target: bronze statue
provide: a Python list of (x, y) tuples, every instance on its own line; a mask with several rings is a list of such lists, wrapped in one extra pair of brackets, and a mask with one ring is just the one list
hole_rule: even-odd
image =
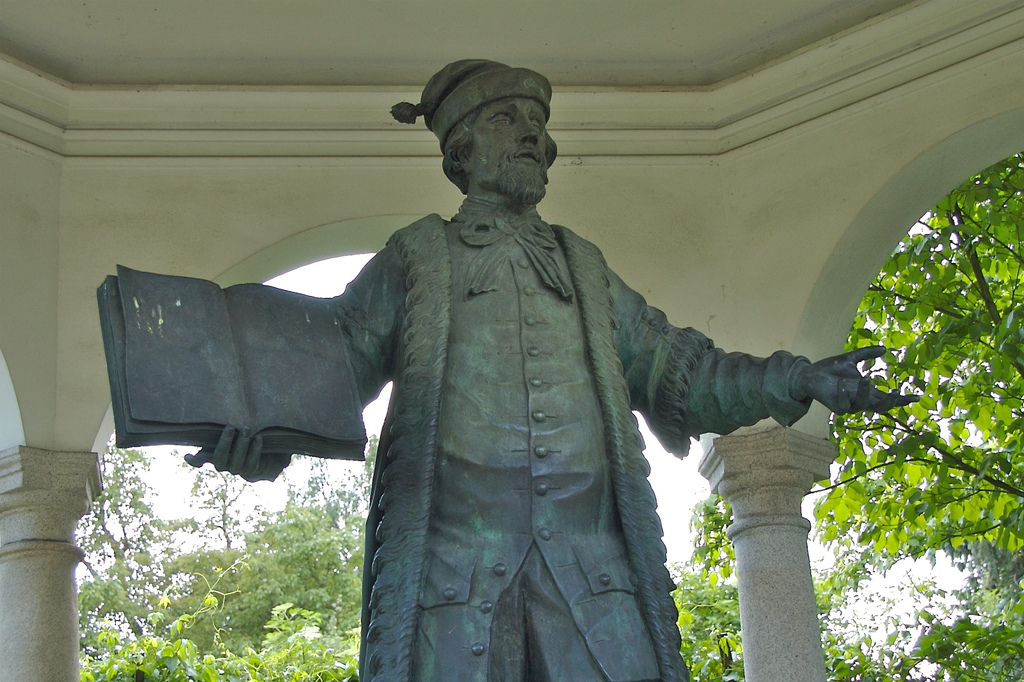
[[(367, 532), (361, 679), (396, 681), (686, 681), (661, 529), (633, 409), (642, 412), (666, 448), (682, 457), (692, 437), (704, 432), (726, 433), (768, 417), (792, 425), (816, 399), (837, 413), (859, 410), (884, 411), (915, 399), (877, 391), (857, 369), (858, 362), (881, 356), (882, 348), (863, 349), (814, 363), (781, 350), (767, 359), (722, 351), (695, 329), (675, 327), (611, 272), (597, 247), (564, 227), (547, 224), (537, 213), (557, 147), (546, 131), (552, 89), (542, 74), (482, 59), (450, 63), (427, 83), (420, 104), (396, 104), (394, 117), (409, 124), (421, 116), (440, 141), (444, 172), (467, 197), (451, 221), (432, 214), (397, 232), (334, 304), (358, 399), (365, 405), (391, 380), (395, 387), (377, 458)], [(208, 462), (251, 480), (272, 479), (288, 464), (288, 456), (264, 457), (259, 437), (235, 425), (226, 428), (217, 443), (188, 458), (195, 467)]]

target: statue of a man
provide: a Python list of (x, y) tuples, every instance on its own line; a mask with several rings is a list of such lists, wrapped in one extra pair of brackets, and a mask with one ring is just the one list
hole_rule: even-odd
[[(597, 247), (563, 227), (547, 224), (537, 213), (557, 147), (544, 129), (549, 116), (550, 84), (540, 73), (481, 59), (449, 64), (428, 82), (419, 105), (397, 104), (393, 115), (407, 124), (422, 116), (441, 142), (444, 172), (467, 197), (451, 221), (432, 214), (397, 232), (336, 302), (361, 401), (370, 402), (388, 381), (394, 381), (394, 392), (377, 459), (367, 533), (362, 681), (687, 681), (654, 496), (646, 478), (649, 470), (632, 410), (640, 410), (666, 448), (682, 456), (692, 437), (704, 432), (727, 433), (770, 416), (786, 426), (803, 416), (814, 398), (836, 412), (889, 409), (913, 399), (878, 391), (857, 371), (858, 362), (879, 356), (884, 349), (861, 350), (816, 363), (780, 351), (765, 359), (723, 351), (694, 329), (675, 327), (611, 272)], [(254, 480), (276, 477), (288, 459), (262, 457), (257, 440), (222, 438), (221, 445), (189, 458)]]

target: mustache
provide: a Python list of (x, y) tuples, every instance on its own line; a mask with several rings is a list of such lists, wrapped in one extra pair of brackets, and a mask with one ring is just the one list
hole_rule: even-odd
[(548, 164), (545, 155), (536, 144), (525, 143), (517, 145), (507, 150), (507, 151), (500, 160), (499, 165), (506, 167), (524, 160), (532, 161), (546, 170)]
[(506, 158), (506, 161), (513, 162), (524, 159), (528, 159), (540, 165), (546, 166), (546, 160), (537, 148), (530, 146), (526, 146), (510, 151)]

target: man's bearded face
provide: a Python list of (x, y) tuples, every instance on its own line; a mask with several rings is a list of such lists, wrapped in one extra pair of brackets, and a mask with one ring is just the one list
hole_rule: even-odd
[(547, 180), (545, 113), (540, 104), (530, 99), (510, 98), (490, 103), (481, 108), (472, 130), (473, 142), (468, 167), (470, 195), (497, 195), (518, 204), (535, 205), (544, 197)]

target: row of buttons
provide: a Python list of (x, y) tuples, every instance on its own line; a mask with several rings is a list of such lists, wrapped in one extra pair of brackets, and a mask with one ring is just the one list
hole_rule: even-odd
[[(533, 492), (540, 497), (546, 496), (550, 489), (550, 483), (545, 480), (536, 480), (533, 486)], [(552, 416), (541, 410), (531, 411), (531, 418), (538, 423), (545, 423)], [(533, 449), (534, 456), (541, 459), (546, 458), (552, 450), (543, 445), (536, 445)], [(543, 541), (550, 541), (553, 536), (552, 530), (546, 527), (541, 527), (536, 532), (538, 538)], [(537, 325), (540, 321), (536, 315), (527, 313), (523, 315), (522, 320), (525, 325), (529, 327)], [(526, 348), (526, 355), (532, 358), (539, 358), (542, 354), (539, 346), (531, 345)], [(539, 377), (531, 377), (526, 381), (530, 387), (537, 388), (541, 387), (545, 382)], [(532, 286), (523, 286), (521, 292), (527, 296), (532, 296), (538, 293)], [(496, 564), (493, 569), (496, 574), (500, 576), (505, 574), (506, 568), (503, 564)], [(526, 269), (529, 265), (525, 258), (520, 258), (516, 264), (521, 268)], [(472, 648), (472, 652), (476, 653), (476, 648)]]
[[(526, 326), (535, 326), (540, 321), (536, 315), (527, 313), (521, 319)], [(545, 423), (549, 417), (544, 411), (537, 410), (531, 413), (532, 419), (539, 423)], [(542, 496), (548, 492), (549, 484), (543, 481), (536, 483), (534, 490), (537, 495)], [(538, 346), (528, 346), (525, 353), (530, 357), (537, 358), (542, 354)], [(538, 458), (545, 458), (549, 453), (548, 448), (543, 446), (536, 446), (533, 451)], [(544, 383), (540, 377), (530, 377), (528, 381), (529, 387), (540, 388)], [(521, 287), (521, 292), (528, 297), (538, 293), (534, 287), (528, 285)], [(529, 262), (525, 257), (521, 257), (515, 262), (518, 267), (525, 270), (531, 266)]]

